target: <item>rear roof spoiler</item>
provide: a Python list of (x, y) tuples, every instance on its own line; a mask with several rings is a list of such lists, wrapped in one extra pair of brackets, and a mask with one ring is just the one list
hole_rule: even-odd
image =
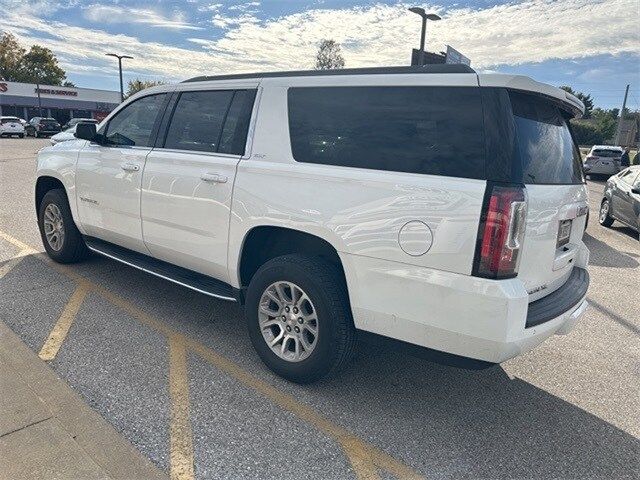
[(582, 117), (586, 106), (575, 96), (559, 88), (544, 83), (538, 82), (528, 77), (519, 75), (499, 74), (478, 74), (479, 86), (492, 87), (501, 87), (526, 92), (543, 95), (557, 102), (559, 106), (576, 118)]

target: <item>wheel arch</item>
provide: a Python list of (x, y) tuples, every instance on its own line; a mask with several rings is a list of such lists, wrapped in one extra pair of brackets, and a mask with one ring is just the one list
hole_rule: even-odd
[(294, 253), (305, 253), (319, 256), (337, 266), (346, 282), (344, 267), (337, 250), (329, 241), (316, 235), (304, 231), (281, 226), (261, 225), (252, 228), (246, 232), (240, 247), (237, 269), (238, 283), (242, 289), (246, 287), (257, 270), (266, 262), (278, 256)]
[(36, 212), (39, 210), (40, 204), (46, 193), (51, 190), (56, 189), (62, 189), (69, 200), (69, 196), (63, 183), (60, 179), (53, 176), (48, 175), (44, 175), (37, 178), (35, 189), (35, 204)]

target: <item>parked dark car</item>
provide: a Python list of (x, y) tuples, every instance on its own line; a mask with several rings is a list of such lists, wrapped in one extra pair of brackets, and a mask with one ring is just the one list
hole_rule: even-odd
[(25, 128), (27, 136), (41, 137), (46, 136), (50, 136), (62, 131), (61, 126), (56, 119), (43, 117), (33, 117)]
[(632, 166), (623, 170), (619, 173), (609, 178), (606, 184), (600, 209), (599, 220), (600, 224), (606, 227), (610, 227), (614, 221), (618, 221), (640, 232), (640, 166)]

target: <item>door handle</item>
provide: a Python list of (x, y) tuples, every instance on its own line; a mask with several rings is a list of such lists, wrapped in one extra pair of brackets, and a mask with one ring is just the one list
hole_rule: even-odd
[(204, 181), (210, 183), (226, 183), (228, 180), (227, 176), (222, 175), (213, 173), (203, 173), (200, 178)]
[(121, 168), (125, 171), (133, 172), (141, 170), (138, 164), (130, 163), (123, 163), (122, 165), (121, 163)]

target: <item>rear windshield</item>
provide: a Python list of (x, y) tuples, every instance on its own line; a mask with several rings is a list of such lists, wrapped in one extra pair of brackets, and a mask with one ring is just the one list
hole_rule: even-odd
[(18, 119), (16, 118), (2, 118), (1, 120), (0, 118), (0, 123), (4, 124), (11, 123), (20, 123)]
[(579, 152), (573, 140), (567, 120), (556, 105), (538, 96), (510, 91), (509, 95), (515, 122), (516, 145), (521, 161), (523, 182), (527, 184), (578, 184), (583, 182), (581, 161)]
[(402, 172), (484, 179), (484, 140), (482, 124), (482, 107), (479, 89), (463, 87), (418, 87), (408, 86), (364, 87), (318, 87), (290, 88), (288, 93), (289, 123), (292, 152), (295, 160), (301, 162)]
[(622, 153), (622, 152), (617, 150), (599, 149), (595, 149), (597, 150), (593, 150), (592, 154), (596, 156), (601, 157), (612, 158), (621, 157)]

